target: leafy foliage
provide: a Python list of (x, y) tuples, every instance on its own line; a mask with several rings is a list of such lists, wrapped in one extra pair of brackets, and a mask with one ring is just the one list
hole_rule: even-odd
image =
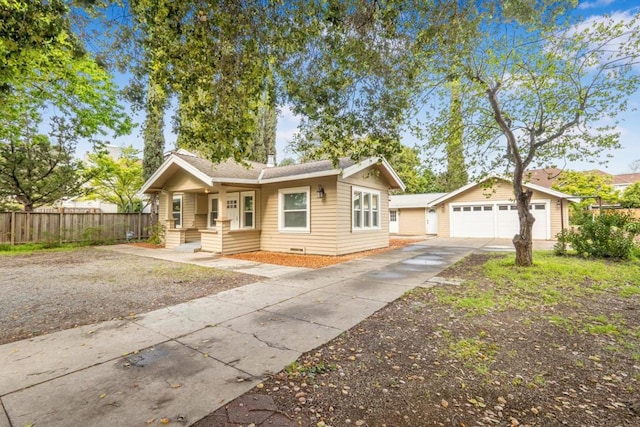
[(561, 173), (556, 181), (552, 184), (552, 188), (570, 195), (584, 197), (578, 202), (570, 204), (570, 220), (572, 224), (581, 224), (591, 218), (591, 213), (587, 212), (591, 204), (602, 202), (606, 204), (618, 202), (618, 194), (616, 190), (613, 186), (613, 180), (612, 176), (595, 171), (588, 171), (584, 172), (567, 170)]
[(636, 182), (625, 189), (620, 200), (622, 206), (626, 208), (640, 208), (640, 182)]
[(555, 249), (556, 254), (565, 254), (568, 243), (579, 255), (600, 258), (612, 258), (629, 259), (636, 255), (640, 249), (633, 239), (640, 234), (640, 221), (626, 213), (613, 211), (609, 212), (606, 211), (585, 222), (576, 230), (570, 230), (558, 235), (558, 243)]
[(89, 160), (92, 165), (89, 172), (91, 176), (91, 191), (88, 198), (99, 199), (118, 205), (118, 212), (132, 212), (139, 211), (141, 207), (141, 201), (137, 194), (144, 182), (141, 160), (137, 157), (139, 152), (132, 147), (131, 146), (121, 148), (119, 158), (113, 158), (108, 153), (103, 151), (89, 155)]
[(0, 72), (0, 198), (18, 201), (27, 210), (79, 193), (81, 184), (86, 180), (80, 163), (72, 157), (77, 143), (81, 138), (99, 145), (98, 137), (110, 129), (117, 134), (129, 131), (130, 124), (117, 103), (116, 92), (108, 74), (83, 50), (81, 44), (74, 37), (68, 21), (68, 10), (62, 1), (41, 2), (37, 1), (5, 1), (0, 4), (0, 15), (3, 19), (0, 29), (0, 53), (7, 59)]

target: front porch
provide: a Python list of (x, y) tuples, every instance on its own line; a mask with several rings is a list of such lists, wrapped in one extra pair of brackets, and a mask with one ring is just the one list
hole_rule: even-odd
[(206, 228), (202, 229), (192, 228), (175, 228), (175, 219), (166, 220), (165, 243), (165, 248), (178, 248), (188, 243), (200, 242), (200, 250), (204, 252), (209, 252), (224, 255), (246, 252), (256, 251), (260, 250), (260, 230), (256, 229), (231, 229), (231, 220), (227, 219), (220, 219), (215, 222), (215, 228)]

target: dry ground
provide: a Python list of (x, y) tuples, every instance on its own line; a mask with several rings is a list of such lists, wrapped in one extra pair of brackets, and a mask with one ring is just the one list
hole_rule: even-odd
[(82, 248), (55, 252), (38, 252), (26, 255), (0, 255), (0, 344), (87, 324), (119, 318), (123, 318), (212, 294), (256, 281), (260, 277), (141, 257), (125, 255), (95, 248)]
[[(603, 282), (577, 272), (577, 282), (545, 283), (527, 286), (537, 280), (534, 273), (522, 272), (523, 281), (512, 282), (509, 275), (503, 283), (487, 278), (485, 263), (497, 255), (474, 254), (444, 272), (443, 276), (465, 279), (464, 285), (414, 290), (327, 344), (302, 356), (285, 370), (271, 377), (242, 398), (257, 401), (274, 400), (276, 409), (271, 418), (280, 420), (278, 425), (319, 427), (339, 426), (640, 426), (640, 309), (639, 264), (634, 264), (627, 276)], [(230, 422), (223, 408), (196, 424), (197, 427), (221, 427), (240, 426)], [(271, 425), (268, 419), (259, 426)], [(565, 275), (560, 267), (558, 276)]]

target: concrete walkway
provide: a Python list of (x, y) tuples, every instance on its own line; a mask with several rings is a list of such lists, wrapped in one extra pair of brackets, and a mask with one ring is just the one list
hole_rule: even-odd
[(137, 246), (123, 244), (119, 245), (105, 246), (99, 248), (107, 250), (132, 255), (140, 256), (176, 262), (192, 264), (211, 268), (215, 268), (257, 275), (265, 277), (272, 278), (296, 272), (308, 271), (308, 268), (282, 266), (269, 264), (264, 264), (256, 262), (223, 257), (219, 255), (203, 252), (182, 252), (170, 249), (162, 249), (148, 248)]
[(0, 427), (45, 426), (132, 426), (161, 425), (162, 420), (182, 425), (191, 424), (247, 391), (269, 374), (277, 372), (306, 352), (332, 339), (414, 287), (423, 285), (439, 272), (472, 251), (485, 247), (500, 247), (502, 243), (484, 239), (433, 239), (392, 251), (317, 270), (296, 271), (263, 281), (141, 315), (134, 320), (105, 322), (76, 328), (0, 346)]

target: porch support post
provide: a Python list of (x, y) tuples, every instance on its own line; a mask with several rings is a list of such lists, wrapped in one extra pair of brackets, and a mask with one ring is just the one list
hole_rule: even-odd
[(227, 208), (227, 192), (225, 187), (224, 186), (220, 186), (219, 193), (218, 192), (219, 200), (219, 220), (226, 220), (228, 219)]

